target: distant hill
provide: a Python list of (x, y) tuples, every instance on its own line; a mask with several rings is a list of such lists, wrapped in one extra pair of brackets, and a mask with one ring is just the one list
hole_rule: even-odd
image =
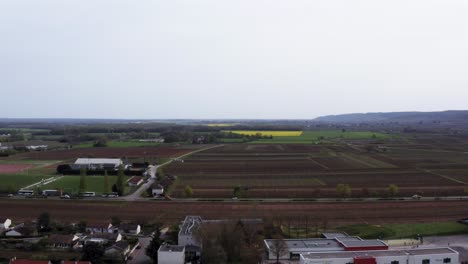
[(399, 112), (377, 113), (360, 113), (337, 115), (322, 116), (315, 119), (312, 121), (331, 123), (388, 123), (392, 122), (403, 123), (417, 123), (421, 122), (428, 123), (426, 122), (455, 123), (468, 123), (468, 110), (462, 110), (460, 111), (427, 112)]

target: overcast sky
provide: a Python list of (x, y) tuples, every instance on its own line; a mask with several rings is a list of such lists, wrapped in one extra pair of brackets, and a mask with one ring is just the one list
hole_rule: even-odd
[(361, 112), (418, 110), (431, 111), (468, 108), (468, 0), (397, 0), (387, 1), (365, 0), (267, 0), (210, 0), (121, 1), (115, 0), (0, 0), (0, 117), (149, 118), (310, 118), (322, 115)]

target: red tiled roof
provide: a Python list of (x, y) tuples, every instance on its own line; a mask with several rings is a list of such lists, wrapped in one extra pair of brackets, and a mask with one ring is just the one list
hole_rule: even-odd
[(137, 184), (144, 178), (137, 176), (132, 177), (128, 182), (130, 183)]

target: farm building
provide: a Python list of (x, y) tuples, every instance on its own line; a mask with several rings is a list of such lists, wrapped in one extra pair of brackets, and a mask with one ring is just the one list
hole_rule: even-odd
[(95, 158), (94, 158), (78, 158), (75, 162), (75, 163), (71, 165), (72, 170), (79, 170), (83, 168), (87, 169), (88, 170), (118, 170), (119, 166), (123, 165), (123, 161), (120, 159)]
[(165, 245), (161, 245), (159, 249), (158, 250), (158, 263), (161, 264), (184, 264), (185, 262), (185, 247), (183, 246)]
[(162, 196), (164, 193), (164, 187), (161, 185), (157, 183), (154, 183), (151, 187), (152, 191), (152, 195), (155, 196)]
[(459, 264), (459, 253), (450, 248), (419, 248), (421, 249), (401, 250), (388, 250), (349, 252), (334, 252), (318, 253), (301, 254), (299, 264), (345, 264), (349, 263), (360, 264), (384, 264), (388, 263), (395, 264), (446, 264), (448, 263)]

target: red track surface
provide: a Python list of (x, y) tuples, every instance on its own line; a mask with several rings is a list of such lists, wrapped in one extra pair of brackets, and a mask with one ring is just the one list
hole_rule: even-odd
[(22, 171), (22, 170), (34, 167), (34, 165), (24, 164), (0, 164), (0, 173), (17, 173)]

